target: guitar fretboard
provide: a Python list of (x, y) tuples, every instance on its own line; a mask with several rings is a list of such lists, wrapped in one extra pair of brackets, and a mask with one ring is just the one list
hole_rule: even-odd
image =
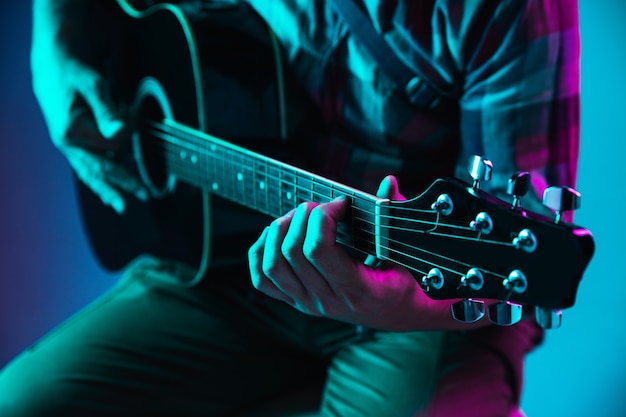
[(166, 119), (162, 124), (153, 124), (149, 132), (158, 142), (159, 150), (165, 159), (166, 170), (177, 179), (244, 206), (276, 218), (297, 207), (300, 203), (311, 201), (322, 203), (328, 202), (338, 197), (346, 197), (349, 202), (350, 211), (345, 222), (340, 227), (337, 240), (341, 243), (369, 253), (375, 253), (378, 215), (377, 214), (378, 204), (383, 200), (377, 197), (346, 186), (301, 169), (240, 147), (210, 135)]

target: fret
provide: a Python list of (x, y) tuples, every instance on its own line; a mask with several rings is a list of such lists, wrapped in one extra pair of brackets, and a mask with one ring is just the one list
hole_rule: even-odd
[(211, 161), (211, 180), (212, 178), (211, 187), (215, 193), (223, 194), (222, 185), (221, 171), (220, 167), (222, 159), (221, 148), (220, 148), (212, 144), (210, 146), (211, 152), (213, 157)]
[(233, 186), (232, 173), (232, 167), (230, 164), (230, 156), (233, 153), (224, 148), (221, 148), (219, 154), (220, 152), (220, 162), (219, 169), (220, 183), (222, 187), (222, 191), (225, 197), (231, 199), (235, 197)]
[(328, 202), (332, 200), (332, 184), (328, 185), (314, 180), (315, 184), (315, 201), (322, 203)]
[(281, 216), (283, 214), (281, 201), (280, 196), (280, 191), (282, 186), (281, 181), (281, 172), (280, 165), (274, 163), (270, 163), (268, 169), (268, 210), (271, 215), (275, 217)]
[(204, 177), (201, 182), (204, 184), (205, 190), (211, 189), (211, 184), (213, 176), (212, 172), (213, 162), (214, 158), (208, 150), (210, 145), (209, 143), (203, 145), (204, 152), (204, 156), (205, 164), (203, 168), (204, 173)]
[(256, 190), (257, 186), (256, 185), (256, 161), (253, 159), (249, 159), (249, 163), (251, 164), (251, 168), (249, 181), (249, 191), (252, 198), (252, 208), (257, 209), (258, 205), (257, 203), (258, 197)]
[(282, 179), (279, 199), (281, 200), (282, 209), (281, 212), (285, 213), (297, 207), (296, 194), (296, 175), (293, 170), (289, 169), (282, 169), (281, 171)]
[(209, 190), (217, 193), (221, 191), (217, 179), (217, 169), (216, 164), (218, 160), (218, 155), (216, 155), (217, 147), (213, 144), (209, 144), (207, 148), (207, 154), (209, 158), (209, 162), (207, 165), (207, 180), (209, 184)]
[(205, 152), (197, 152), (197, 161), (192, 169), (194, 170), (187, 175), (194, 179), (196, 183), (201, 184), (202, 188), (206, 189), (208, 178), (211, 178), (206, 171), (206, 167), (210, 165), (210, 159), (209, 155)]
[(225, 157), (226, 165), (227, 188), (229, 194), (233, 200), (240, 201), (241, 199), (241, 195), (239, 191), (239, 185), (237, 179), (237, 174), (239, 167), (236, 161), (236, 153), (231, 151), (226, 152), (226, 159)]
[(267, 172), (267, 165), (265, 161), (261, 159), (255, 159), (253, 164), (254, 172), (254, 184), (255, 204), (255, 208), (260, 211), (264, 213), (268, 213)]
[(351, 232), (351, 239), (354, 246), (362, 249), (369, 253), (375, 253), (376, 242), (371, 238), (376, 235), (376, 200), (371, 197), (363, 198), (363, 196), (357, 198), (354, 191), (352, 193), (353, 197), (352, 214), (350, 217), (352, 223), (349, 228)]
[(232, 169), (228, 162), (230, 158), (229, 157), (230, 152), (222, 147), (211, 145), (211, 147), (214, 151), (215, 158), (213, 162), (215, 177), (214, 181), (217, 185), (217, 190), (215, 191), (226, 198), (233, 198), (234, 192), (232, 185), (233, 182), (231, 177), (232, 173)]
[(253, 159), (249, 155), (241, 153), (241, 157), (242, 163), (241, 171), (243, 194), (243, 203), (248, 207), (256, 207), (256, 200), (254, 190), (254, 172), (251, 167), (253, 164)]
[(238, 152), (233, 154), (233, 172), (235, 184), (235, 188), (238, 201), (241, 201), (243, 205), (248, 205), (246, 189), (247, 175), (245, 168), (244, 159), (242, 152)]
[(296, 171), (295, 181), (294, 183), (295, 197), (296, 205), (307, 201), (311, 201), (311, 183), (312, 181), (309, 175), (304, 174), (300, 172)]
[(236, 195), (234, 187), (234, 181), (233, 176), (234, 174), (232, 162), (232, 153), (226, 150), (222, 150), (222, 157), (223, 169), (221, 173), (222, 179), (223, 177), (222, 183), (223, 191), (226, 197), (230, 199), (236, 199)]

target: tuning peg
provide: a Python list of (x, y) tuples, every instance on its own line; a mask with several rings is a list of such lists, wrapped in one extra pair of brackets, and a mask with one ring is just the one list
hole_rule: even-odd
[(475, 155), (469, 158), (468, 167), (468, 171), (470, 175), (473, 179), (473, 183), (472, 187), (476, 189), (480, 188), (480, 182), (484, 180), (487, 181), (491, 179), (493, 168), (491, 161), (479, 155)]
[(488, 313), (489, 320), (495, 324), (503, 326), (510, 326), (520, 321), (522, 317), (522, 305), (517, 304), (506, 301), (502, 301), (489, 306)]
[(530, 188), (530, 173), (523, 171), (515, 174), (509, 178), (507, 186), (507, 193), (513, 197), (512, 207), (513, 209), (521, 207), (521, 200), (524, 195), (526, 195)]
[(523, 293), (527, 290), (528, 286), (528, 281), (526, 277), (522, 271), (516, 269), (510, 272), (506, 279), (504, 279), (502, 283), (503, 287), (507, 290), (512, 294), (514, 292), (519, 294)]
[(531, 230), (527, 229), (522, 229), (518, 234), (512, 241), (515, 248), (520, 249), (529, 253), (535, 252), (538, 243), (537, 238)]
[(480, 212), (475, 218), (475, 219), (471, 221), (469, 225), (472, 230), (480, 232), (484, 234), (490, 234), (493, 229), (493, 222), (492, 218), (488, 214), (484, 212)]
[(461, 286), (468, 287), (473, 290), (477, 291), (481, 290), (484, 284), (484, 279), (483, 275), (479, 269), (475, 268), (471, 268), (465, 275), (461, 277)]
[(560, 310), (549, 309), (540, 307), (535, 307), (535, 319), (539, 326), (545, 329), (552, 329), (560, 327), (562, 320), (562, 314)]
[(470, 323), (475, 322), (481, 319), (484, 315), (484, 302), (475, 300), (467, 299), (463, 299), (451, 305), (452, 314), (453, 318), (458, 321), (466, 323)]
[(556, 214), (555, 223), (559, 223), (561, 221), (562, 213), (565, 211), (578, 209), (581, 205), (581, 196), (579, 192), (572, 188), (564, 186), (560, 187), (553, 186), (546, 189), (543, 196), (543, 204), (552, 209), (555, 210)]
[(421, 282), (422, 287), (425, 292), (429, 292), (431, 288), (437, 290), (441, 289), (444, 284), (444, 278), (443, 274), (439, 268), (432, 268), (427, 275), (423, 276)]
[(446, 194), (441, 194), (437, 199), (431, 206), (430, 208), (443, 215), (447, 216), (452, 213), (454, 206), (452, 199)]

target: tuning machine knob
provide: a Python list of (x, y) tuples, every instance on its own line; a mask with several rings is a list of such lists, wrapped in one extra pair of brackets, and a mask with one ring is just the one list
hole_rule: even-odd
[[(465, 298), (451, 305), (453, 318), (458, 321), (468, 323), (474, 322), (482, 318), (485, 313), (483, 301), (468, 299), (470, 298)], [(465, 275), (461, 277), (461, 281), (460, 286), (467, 287), (476, 291), (482, 289), (484, 282), (484, 278), (481, 272), (476, 268), (471, 268)]]
[(484, 315), (484, 302), (478, 300), (466, 299), (468, 298), (458, 301), (451, 305), (452, 315), (455, 320), (466, 323), (472, 323), (477, 321), (481, 319)]
[(432, 268), (427, 275), (423, 276), (421, 281), (421, 285), (424, 291), (426, 292), (430, 291), (431, 288), (437, 290), (442, 288), (444, 284), (444, 278), (443, 274), (439, 268)]
[(556, 214), (555, 223), (559, 223), (562, 219), (562, 215), (564, 211), (580, 209), (581, 203), (581, 196), (579, 192), (572, 188), (568, 187), (558, 187), (554, 186), (546, 189), (543, 196), (543, 204), (554, 210)]
[(523, 171), (515, 174), (509, 178), (507, 186), (507, 193), (512, 196), (513, 196), (512, 209), (515, 209), (521, 207), (521, 201), (522, 197), (526, 195), (530, 188), (530, 173)]
[(461, 277), (461, 286), (465, 287), (469, 287), (471, 289), (475, 291), (481, 290), (484, 284), (484, 279), (483, 275), (479, 269), (475, 268), (471, 268), (465, 275)]
[(557, 328), (561, 326), (562, 318), (562, 313), (560, 310), (548, 309), (549, 308), (535, 307), (535, 319), (539, 326), (545, 329), (553, 329)]
[(527, 290), (528, 286), (528, 281), (526, 277), (522, 271), (515, 269), (509, 274), (507, 278), (503, 280), (502, 284), (504, 288), (512, 294), (514, 292), (519, 294), (523, 293)]
[(431, 206), (432, 209), (441, 214), (447, 216), (451, 214), (453, 210), (454, 206), (452, 199), (446, 194), (441, 194), (437, 199)]
[(531, 253), (535, 251), (537, 247), (538, 243), (537, 238), (531, 230), (527, 229), (522, 229), (518, 234), (512, 241), (513, 246), (518, 249)]
[(490, 305), (488, 309), (488, 316), (491, 322), (503, 326), (510, 326), (520, 321), (523, 314), (523, 310), (520, 304), (510, 302), (509, 299), (513, 293), (523, 294), (528, 288), (528, 282), (522, 271), (515, 269), (502, 282), (504, 289), (508, 291), (507, 297), (503, 300), (497, 303)]
[(479, 189), (481, 181), (486, 181), (490, 180), (492, 176), (493, 166), (491, 161), (479, 155), (475, 155), (469, 158), (468, 167), (468, 171), (473, 180), (472, 188)]
[(492, 218), (488, 214), (484, 212), (480, 212), (475, 218), (475, 219), (470, 222), (470, 228), (475, 231), (477, 231), (483, 234), (490, 234), (493, 230), (493, 222)]

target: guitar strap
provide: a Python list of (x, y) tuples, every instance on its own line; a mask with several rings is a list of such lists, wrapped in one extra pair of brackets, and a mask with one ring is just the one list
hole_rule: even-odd
[(328, 0), (349, 27), (354, 35), (358, 38), (388, 77), (396, 84), (396, 88), (401, 89), (411, 103), (418, 107), (426, 109), (434, 108), (439, 103), (442, 93), (434, 86), (418, 71), (409, 67), (401, 60), (377, 31), (363, 10), (352, 0)]

